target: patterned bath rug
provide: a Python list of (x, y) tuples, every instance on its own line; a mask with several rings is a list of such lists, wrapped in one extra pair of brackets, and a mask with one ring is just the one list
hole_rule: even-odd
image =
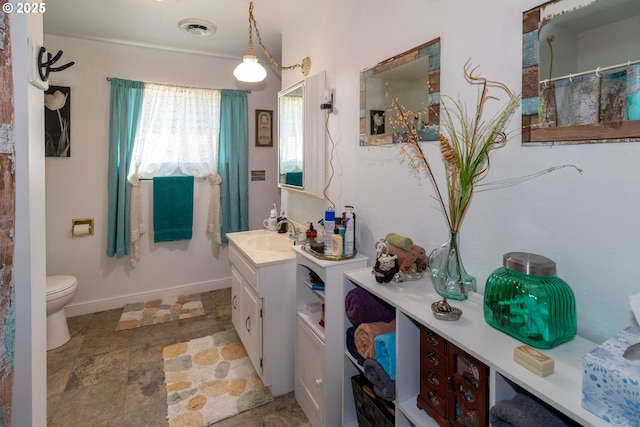
[(264, 385), (254, 369), (235, 330), (231, 329), (213, 335), (165, 347), (163, 353), (168, 412), (169, 427), (203, 427), (266, 403), (271, 402), (273, 397), (269, 388)]
[(124, 330), (176, 320), (199, 316), (205, 314), (201, 299), (201, 293), (186, 295), (153, 300), (147, 302), (131, 303), (125, 305), (118, 324), (116, 330)]

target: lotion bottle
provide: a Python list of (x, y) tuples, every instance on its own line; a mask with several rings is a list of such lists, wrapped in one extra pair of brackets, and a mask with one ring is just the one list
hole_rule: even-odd
[(330, 208), (325, 211), (324, 224), (324, 255), (331, 256), (332, 254), (332, 244), (331, 246), (332, 238), (333, 233), (334, 235), (335, 223), (335, 211)]
[(334, 233), (331, 237), (331, 254), (333, 257), (340, 258), (342, 257), (342, 251), (343, 253), (342, 246), (342, 238), (337, 227), (336, 226)]
[(347, 205), (345, 208), (345, 226), (344, 249), (344, 255), (349, 256), (353, 255), (355, 251), (355, 216), (353, 212), (353, 206)]

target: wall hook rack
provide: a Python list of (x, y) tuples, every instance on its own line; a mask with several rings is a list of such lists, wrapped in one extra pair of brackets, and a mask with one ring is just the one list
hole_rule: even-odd
[(38, 57), (38, 70), (40, 77), (43, 81), (47, 81), (49, 76), (50, 72), (58, 72), (66, 69), (74, 65), (74, 60), (68, 63), (57, 67), (51, 67), (59, 60), (63, 53), (61, 49), (54, 57), (47, 51), (45, 47), (41, 47)]

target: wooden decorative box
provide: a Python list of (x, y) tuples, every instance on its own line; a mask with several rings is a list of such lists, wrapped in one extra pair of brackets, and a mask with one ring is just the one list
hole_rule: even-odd
[(431, 416), (442, 426), (482, 427), (488, 425), (488, 367), (441, 337), (426, 327), (420, 326), (420, 390), (417, 400), (417, 406)]

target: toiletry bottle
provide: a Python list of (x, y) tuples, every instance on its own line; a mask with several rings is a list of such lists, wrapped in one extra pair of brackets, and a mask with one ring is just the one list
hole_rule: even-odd
[(342, 238), (339, 232), (338, 226), (337, 228), (336, 226), (334, 233), (331, 237), (331, 255), (336, 258), (341, 258), (342, 256)]
[[(286, 223), (282, 223), (279, 228), (278, 231), (278, 233), (286, 233), (288, 228), (288, 224)], [(279, 223), (282, 221), (287, 219), (285, 215), (284, 209), (283, 211), (281, 208), (280, 215), (277, 219), (278, 224)]]
[(313, 224), (312, 222), (309, 222), (309, 227), (307, 231), (306, 232), (306, 237), (308, 242), (311, 243), (315, 242), (315, 240), (317, 236), (317, 231), (314, 229)]
[(324, 254), (330, 256), (331, 254), (331, 240), (334, 233), (335, 225), (335, 211), (332, 209), (328, 209), (325, 211), (324, 226)]
[(353, 212), (353, 206), (347, 205), (345, 208), (345, 233), (344, 252), (345, 256), (352, 256), (355, 252), (355, 215)]

